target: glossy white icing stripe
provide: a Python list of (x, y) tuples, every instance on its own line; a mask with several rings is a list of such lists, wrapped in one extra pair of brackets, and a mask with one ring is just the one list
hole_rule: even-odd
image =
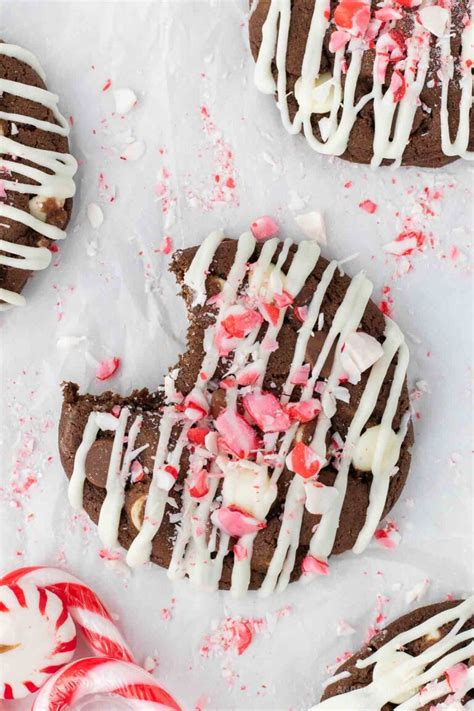
[(219, 230), (212, 233), (205, 239), (198, 249), (192, 262), (184, 277), (184, 284), (192, 290), (194, 295), (193, 305), (204, 305), (207, 296), (205, 286), (206, 277), (216, 250), (219, 245), (224, 238), (223, 230)]
[(451, 53), (451, 39), (450, 34), (446, 33), (438, 41), (441, 55), (440, 62), (440, 70), (443, 74), (441, 104), (441, 131), (443, 152), (449, 156), (463, 155), (465, 159), (473, 160), (474, 152), (468, 150), (470, 131), (470, 113), (473, 102), (473, 81), (474, 53), (474, 35), (473, 12), (474, 4), (471, 3), (470, 23), (464, 29), (462, 35), (461, 67), (462, 77), (460, 81), (461, 91), (461, 99), (458, 130), (455, 139), (451, 141), (449, 122), (448, 95), (449, 81), (454, 71), (453, 60)]
[[(170, 578), (181, 577), (187, 573), (196, 582), (205, 580), (204, 586), (208, 588), (211, 583), (218, 587), (219, 578), (215, 574), (216, 568), (222, 565), (223, 557), (228, 552), (221, 539), (219, 554), (216, 559), (211, 560), (209, 546), (203, 546), (203, 537), (202, 532), (206, 527), (192, 526), (197, 510), (201, 515), (204, 510), (207, 514), (206, 522), (209, 518), (209, 508), (217, 489), (218, 482), (214, 478), (207, 496), (198, 505), (191, 499), (185, 484), (184, 500), (182, 511), (182, 518), (168, 573)], [(279, 242), (275, 237), (265, 243), (256, 262), (252, 267), (251, 287), (254, 294), (258, 294), (261, 289)], [(245, 364), (261, 327), (256, 327), (234, 352), (233, 363), (229, 372), (234, 372)], [(202, 253), (206, 253), (205, 264), (210, 264), (215, 252), (219, 242), (215, 242), (212, 233), (201, 254), (197, 253), (191, 266), (193, 267), (195, 260), (202, 261)], [(236, 408), (237, 390), (227, 392), (227, 405)], [(220, 324), (228, 311), (222, 306), (221, 313), (217, 316)], [(213, 341), (216, 328), (210, 332), (210, 348), (216, 350)], [(283, 250), (283, 262), (286, 258), (290, 244)], [(190, 550), (186, 548), (191, 539), (193, 544)], [(192, 280), (199, 284), (199, 277)], [(229, 301), (226, 306), (231, 306), (233, 302)], [(200, 369), (207, 373), (204, 367)], [(279, 265), (283, 263), (280, 258)], [(278, 271), (277, 265), (274, 272)]]
[[(292, 122), (289, 117), (286, 71), (289, 29), (292, 16), (292, 0), (270, 0), (269, 10), (262, 28), (262, 40), (255, 66), (254, 82), (260, 91), (269, 94), (277, 90), (277, 101), (283, 124), (289, 133), (296, 134), (303, 128), (305, 137), (313, 150), (323, 154), (342, 155), (347, 148), (351, 131), (363, 107), (370, 101), (374, 101), (374, 124), (375, 128), (372, 165), (379, 165), (384, 159), (392, 160), (395, 167), (400, 164), (412, 130), (421, 92), (426, 83), (430, 60), (430, 44), (434, 37), (421, 23), (417, 14), (412, 12), (414, 27), (412, 36), (407, 39), (407, 57), (396, 65), (405, 93), (397, 97), (391, 85), (383, 91), (385, 72), (380, 63), (386, 60), (391, 31), (396, 24), (387, 21), (376, 39), (376, 56), (373, 68), (373, 87), (356, 102), (355, 98), (361, 72), (362, 62), (368, 47), (368, 41), (352, 37), (346, 48), (335, 49), (332, 76), (327, 80), (331, 82), (332, 97), (330, 113), (315, 114), (313, 96), (315, 83), (321, 76), (321, 59), (324, 42), (330, 29), (330, 1), (326, 0), (315, 1), (302, 63), (301, 76), (295, 89), (298, 99), (298, 109)], [(451, 55), (450, 32), (446, 30), (439, 42), (442, 52), (441, 71), (441, 127), (442, 149), (446, 155), (473, 158), (467, 150), (469, 135), (469, 119), (472, 102), (472, 66), (471, 45), (472, 19), (462, 34), (462, 68), (460, 114), (457, 138), (451, 143), (448, 130), (449, 118), (447, 95), (452, 76), (453, 60)], [(315, 137), (312, 124), (315, 115), (320, 117), (321, 141)], [(276, 85), (271, 71), (275, 60), (278, 73)], [(424, 0), (423, 7), (434, 4), (434, 0)], [(451, 28), (451, 16), (450, 3), (446, 4)], [(350, 55), (350, 62), (346, 62), (346, 55)]]
[(404, 73), (404, 80), (406, 84), (405, 96), (398, 102), (394, 100), (394, 92), (391, 86), (383, 93), (379, 64), (384, 54), (383, 47), (384, 35), (379, 36), (376, 46), (376, 58), (374, 64), (374, 78), (373, 99), (375, 136), (374, 134), (372, 166), (379, 166), (384, 159), (393, 159), (393, 167), (399, 167), (404, 151), (409, 141), (419, 101), (419, 97), (425, 84), (430, 60), (430, 33), (421, 26), (415, 17), (413, 35), (406, 40), (407, 50), (406, 66), (410, 69)]
[[(372, 654), (356, 662), (357, 667), (366, 668), (384, 661), (392, 661), (392, 664), (385, 665), (382, 672), (376, 674), (368, 686), (350, 691), (328, 699), (313, 707), (312, 711), (331, 709), (335, 711), (379, 711), (386, 704), (401, 694), (406, 694), (407, 699), (396, 705), (397, 711), (414, 711), (449, 694), (452, 690), (444, 677), (445, 672), (456, 664), (467, 662), (474, 652), (474, 643), (470, 642), (474, 637), (474, 630), (460, 631), (465, 622), (474, 614), (474, 595), (456, 606), (435, 615), (424, 622), (394, 637)], [(394, 655), (411, 643), (452, 622), (457, 622), (448, 634), (416, 656), (399, 655), (399, 662), (393, 663), (397, 659)], [(474, 667), (466, 668), (466, 673), (454, 696), (459, 700), (470, 690), (474, 689)]]
[[(312, 241), (303, 241), (298, 246), (285, 278), (285, 290), (294, 298), (298, 295), (305, 284), (308, 277), (314, 269), (320, 255), (320, 249), (317, 243)], [(251, 573), (251, 560), (254, 540), (257, 534), (248, 534), (237, 542), (247, 550), (247, 555), (241, 559), (234, 559), (234, 563), (232, 575), (231, 591), (234, 596), (239, 596), (247, 592)], [(270, 324), (265, 337), (276, 341), (283, 324), (287, 307), (280, 309), (277, 325)], [(263, 364), (263, 370), (257, 381), (257, 386), (262, 387), (266, 369), (270, 355), (269, 351), (264, 351), (260, 342), (256, 355), (256, 360)], [(275, 272), (281, 273), (281, 269), (286, 260), (292, 241), (286, 240), (278, 259)], [(269, 507), (273, 502), (273, 498), (269, 502)]]
[[(337, 490), (339, 495), (330, 510), (323, 515), (310, 543), (310, 553), (319, 559), (325, 559), (330, 555), (338, 528), (340, 516), (346, 492), (348, 476), (354, 448), (375, 406), (389, 367), (402, 341), (403, 337), (399, 329), (390, 319), (386, 319), (386, 336), (383, 346), (383, 355), (373, 366), (368, 378), (367, 383), (349, 428), (345, 442), (334, 486)], [(370, 515), (370, 525), (368, 517), (362, 538), (356, 542), (359, 553), (371, 538), (366, 536), (374, 519)], [(377, 496), (373, 495), (371, 499), (371, 507), (380, 507), (381, 493), (377, 485)], [(397, 377), (404, 380), (408, 358), (403, 358)], [(394, 397), (390, 404), (392, 409), (397, 385), (390, 391)], [(387, 423), (385, 421), (381, 444), (385, 444), (385, 430)], [(391, 464), (389, 473), (383, 472), (383, 477), (388, 480), (389, 475), (393, 468)], [(373, 533), (380, 519), (378, 519), (372, 532)], [(385, 497), (382, 503), (382, 510), (385, 503)], [(391, 425), (393, 415), (389, 420)], [(398, 406), (398, 397), (395, 404)]]
[(118, 426), (118, 420), (112, 414), (99, 412), (91, 412), (88, 418), (84, 431), (81, 443), (78, 448), (75, 455), (73, 471), (69, 482), (68, 493), (69, 500), (73, 508), (80, 511), (83, 507), (83, 491), (85, 479), (85, 462), (89, 451), (96, 439), (99, 430), (106, 430), (115, 431)]
[(111, 549), (118, 546), (118, 533), (121, 513), (123, 508), (125, 497), (125, 486), (130, 473), (130, 467), (135, 454), (134, 450), (135, 442), (141, 427), (142, 415), (136, 417), (129, 430), (125, 452), (122, 457), (126, 429), (130, 413), (128, 408), (122, 408), (117, 429), (115, 434), (106, 483), (106, 497), (101, 507), (98, 524), (98, 531), (100, 539), (106, 547)]
[(364, 525), (353, 548), (355, 553), (360, 553), (367, 547), (382, 517), (387, 497), (391, 477), (397, 470), (396, 465), (400, 456), (401, 447), (406, 436), (410, 417), (408, 412), (404, 414), (396, 437), (397, 445), (391, 449), (389, 458), (386, 454), (390, 437), (393, 431), (392, 426), (404, 384), (409, 361), (409, 353), (402, 334), (394, 322), (387, 320), (387, 335), (394, 333), (394, 337), (399, 343), (397, 358), (397, 363), (389, 397), (383, 414), (375, 449), (372, 467), (372, 473), (373, 477), (369, 494), (369, 504)]
[[(284, 589), (288, 583), (299, 542), (299, 537), (306, 495), (302, 478), (295, 474), (289, 488), (284, 508), (282, 524), (279, 531), (277, 545), (260, 592), (264, 596), (271, 594), (277, 586), (279, 590)], [(302, 400), (311, 396), (323, 366), (338, 336), (343, 343), (343, 334), (356, 328), (363, 314), (372, 290), (372, 286), (361, 272), (351, 282), (342, 302), (335, 315), (321, 351), (312, 370), (310, 379), (303, 390)], [(326, 456), (326, 447), (323, 454), (319, 444), (319, 449), (313, 445), (318, 443), (318, 436), (331, 422), (322, 411), (318, 417), (315, 435), (311, 446), (324, 460)], [(279, 454), (281, 458), (281, 465), (275, 468), (272, 478), (277, 479), (283, 469), (283, 463), (296, 431), (285, 434)], [(319, 307), (326, 289), (321, 295), (316, 292), (313, 298), (317, 302), (313, 305), (312, 316), (316, 322), (319, 312)], [(333, 381), (338, 382), (336, 374), (340, 374), (340, 367), (335, 363), (324, 392), (331, 388)], [(328, 274), (329, 280), (321, 283), (327, 288), (334, 273), (335, 264)], [(284, 572), (280, 583), (279, 579), (283, 570)]]
[[(160, 429), (160, 434), (153, 475), (145, 508), (145, 516), (142, 528), (130, 546), (127, 556), (127, 563), (134, 566), (146, 562), (150, 558), (153, 539), (161, 524), (167, 497), (167, 492), (159, 488), (157, 473), (158, 469), (164, 462), (171, 432), (171, 423), (169, 419), (173, 410), (169, 407), (167, 415), (166, 432), (163, 428), (163, 420)], [(255, 248), (255, 240), (251, 233), (244, 233), (238, 241), (236, 257), (222, 290), (222, 297), (217, 317), (215, 323), (207, 329), (206, 339), (208, 343), (208, 348), (201, 367), (201, 373), (206, 376), (198, 379), (194, 386), (203, 389), (214, 374), (219, 361), (219, 355), (214, 342), (214, 335), (221, 321), (226, 309), (235, 299), (238, 289), (246, 275), (247, 263)], [(212, 233), (201, 246), (197, 253), (200, 264), (210, 264), (218, 245), (222, 239), (222, 234)], [(187, 432), (191, 423), (183, 427), (174, 450), (171, 454), (170, 463), (177, 468), (186, 439)]]
[[(71, 155), (25, 145), (0, 133), (0, 154), (11, 158), (0, 159), (0, 179), (4, 190), (46, 198), (53, 198), (61, 204), (76, 193), (73, 177), (77, 169), (77, 163)], [(42, 105), (51, 111), (57, 123), (37, 119), (24, 115), (0, 111), (0, 119), (15, 124), (24, 124), (36, 127), (43, 131), (64, 136), (69, 136), (69, 125), (58, 109), (58, 96), (44, 89), (0, 78), (0, 93), (7, 93)], [(11, 243), (6, 240), (1, 240), (1, 251), (6, 253), (0, 256), (0, 264), (26, 270), (38, 270), (46, 268), (51, 260), (51, 255), (45, 247), (30, 247)], [(57, 227), (46, 223), (29, 212), (18, 209), (0, 200), (0, 216), (21, 223), (47, 238), (52, 240), (65, 239), (66, 233)], [(29, 52), (17, 46), (8, 44), (0, 44), (0, 55), (11, 57), (30, 65), (45, 81), (44, 73), (35, 57)], [(0, 303), (0, 311), (25, 303), (24, 297), (5, 289), (0, 289), (0, 298), (5, 303)], [(11, 173), (33, 180), (38, 184), (29, 184), (17, 179), (10, 180)], [(30, 162), (34, 165), (24, 165), (15, 158)]]

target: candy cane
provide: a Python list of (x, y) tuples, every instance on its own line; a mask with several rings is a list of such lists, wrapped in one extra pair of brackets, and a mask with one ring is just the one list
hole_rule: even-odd
[[(127, 700), (127, 708), (136, 711), (181, 711), (179, 705), (158, 683), (152, 676), (136, 665), (111, 659), (90, 657), (73, 662), (58, 672), (55, 676), (50, 678), (38, 695), (32, 707), (32, 711), (65, 711), (71, 709), (76, 702), (90, 695), (96, 696), (100, 694), (115, 696)], [(105, 700), (102, 705), (107, 708)]]
[(114, 659), (133, 662), (133, 656), (126, 643), (116, 626), (111, 616), (93, 590), (72, 575), (60, 569), (40, 566), (22, 568), (14, 571), (0, 579), (0, 585), (8, 585), (26, 582), (48, 590), (54, 593), (63, 600), (71, 617), (82, 632), (88, 644), (94, 653)]
[(76, 632), (74, 624), (63, 599), (52, 592), (29, 583), (22, 583), (0, 586), (0, 699), (19, 699), (37, 691), (51, 676), (70, 661), (76, 648)]

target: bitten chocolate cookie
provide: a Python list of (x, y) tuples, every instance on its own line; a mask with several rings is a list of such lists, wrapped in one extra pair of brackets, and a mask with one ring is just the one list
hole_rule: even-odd
[(460, 157), (472, 160), (474, 144), (472, 97), (474, 50), (472, 4), (467, 0), (423, 2), (414, 0), (256, 0), (249, 27), (251, 49), (256, 62), (255, 79), (258, 90), (270, 94), (275, 93), (284, 126), (292, 134), (303, 132), (310, 146), (317, 152), (375, 166), (386, 163), (434, 167), (442, 166)]
[(168, 568), (171, 579), (187, 575), (204, 589), (227, 588), (240, 595), (250, 586), (268, 594), (285, 588), (289, 581), (328, 573), (328, 556), (353, 548), (358, 553), (368, 545), (378, 524), (398, 499), (407, 477), (413, 440), (406, 383), (408, 352), (401, 330), (381, 313), (370, 299), (373, 286), (362, 272), (351, 281), (336, 262), (323, 259), (316, 241), (269, 240), (262, 245), (246, 232), (236, 242), (215, 231), (200, 246), (175, 253), (171, 268), (182, 288), (190, 319), (186, 350), (158, 393), (136, 392), (126, 399), (108, 392), (98, 397), (79, 395), (77, 385), (66, 384), (59, 436), (61, 459), (70, 481), (69, 496), (73, 507), (84, 508), (98, 525), (100, 538), (107, 548), (128, 547), (127, 562), (132, 566), (151, 560)]
[(26, 303), (24, 297), (20, 294), (33, 271), (45, 269), (51, 262), (51, 241), (64, 239), (67, 235), (64, 231), (70, 217), (75, 189), (73, 177), (77, 169), (77, 162), (68, 152), (69, 124), (57, 109), (58, 97), (46, 89), (44, 73), (37, 60), (30, 52), (17, 46), (0, 42), (0, 311)]
[(389, 625), (372, 639), (364, 648), (341, 665), (326, 690), (321, 701), (310, 711), (389, 711), (395, 709), (428, 711), (471, 708), (474, 697), (474, 596), (464, 601), (453, 601), (434, 604), (414, 610)]

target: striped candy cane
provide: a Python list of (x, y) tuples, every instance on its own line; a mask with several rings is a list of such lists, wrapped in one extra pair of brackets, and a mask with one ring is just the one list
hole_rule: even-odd
[(131, 652), (109, 613), (92, 589), (70, 574), (60, 569), (48, 567), (36, 566), (23, 568), (13, 571), (0, 579), (0, 585), (9, 585), (21, 583), (29, 583), (52, 592), (63, 600), (71, 617), (82, 632), (90, 648), (98, 655), (129, 662), (134, 662)]
[(63, 599), (45, 588), (39, 588), (33, 584), (21, 582), (0, 586), (0, 699), (8, 700), (22, 698), (37, 691), (51, 676), (70, 661), (76, 648), (76, 629)]
[[(158, 683), (152, 676), (136, 665), (111, 659), (91, 657), (73, 662), (49, 679), (38, 695), (32, 707), (32, 711), (67, 711), (72, 705), (88, 696), (108, 695), (127, 699), (127, 708), (135, 711), (180, 711), (180, 707), (176, 702)], [(107, 708), (105, 698), (102, 705)]]

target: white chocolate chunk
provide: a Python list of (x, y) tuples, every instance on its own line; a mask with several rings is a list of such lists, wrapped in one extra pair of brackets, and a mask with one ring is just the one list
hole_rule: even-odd
[(331, 73), (322, 73), (318, 78), (314, 80), (314, 84), (310, 91), (304, 90), (301, 78), (298, 79), (295, 84), (295, 96), (300, 106), (316, 114), (324, 114), (330, 112), (332, 105), (334, 94), (334, 81)]
[(231, 461), (224, 457), (218, 457), (217, 463), (224, 475), (224, 479), (222, 491), (225, 506), (233, 505), (262, 521), (265, 519), (277, 493), (275, 484), (271, 484), (267, 466), (258, 464), (247, 460)]
[[(414, 659), (411, 655), (401, 651), (394, 651), (392, 655), (385, 659), (381, 659), (374, 665), (373, 676), (374, 681), (381, 679), (388, 674), (396, 676), (396, 670), (405, 662)], [(400, 704), (410, 699), (419, 689), (415, 686), (389, 699), (390, 703)], [(414, 669), (407, 675), (406, 670), (400, 671), (400, 685), (419, 673), (420, 669)]]
[[(378, 438), (381, 432), (381, 426), (377, 425), (366, 430), (357, 442), (354, 449), (352, 460), (353, 465), (358, 471), (371, 472)], [(390, 462), (395, 465), (398, 458), (399, 450), (399, 444), (398, 439), (395, 433), (391, 430), (388, 440), (381, 462), (381, 466), (384, 470), (389, 467)]]
[(47, 219), (47, 213), (44, 209), (45, 202), (54, 200), (58, 209), (64, 207), (65, 200), (61, 199), (37, 195), (30, 199), (29, 204), (29, 210), (31, 215), (36, 218), (45, 223)]

